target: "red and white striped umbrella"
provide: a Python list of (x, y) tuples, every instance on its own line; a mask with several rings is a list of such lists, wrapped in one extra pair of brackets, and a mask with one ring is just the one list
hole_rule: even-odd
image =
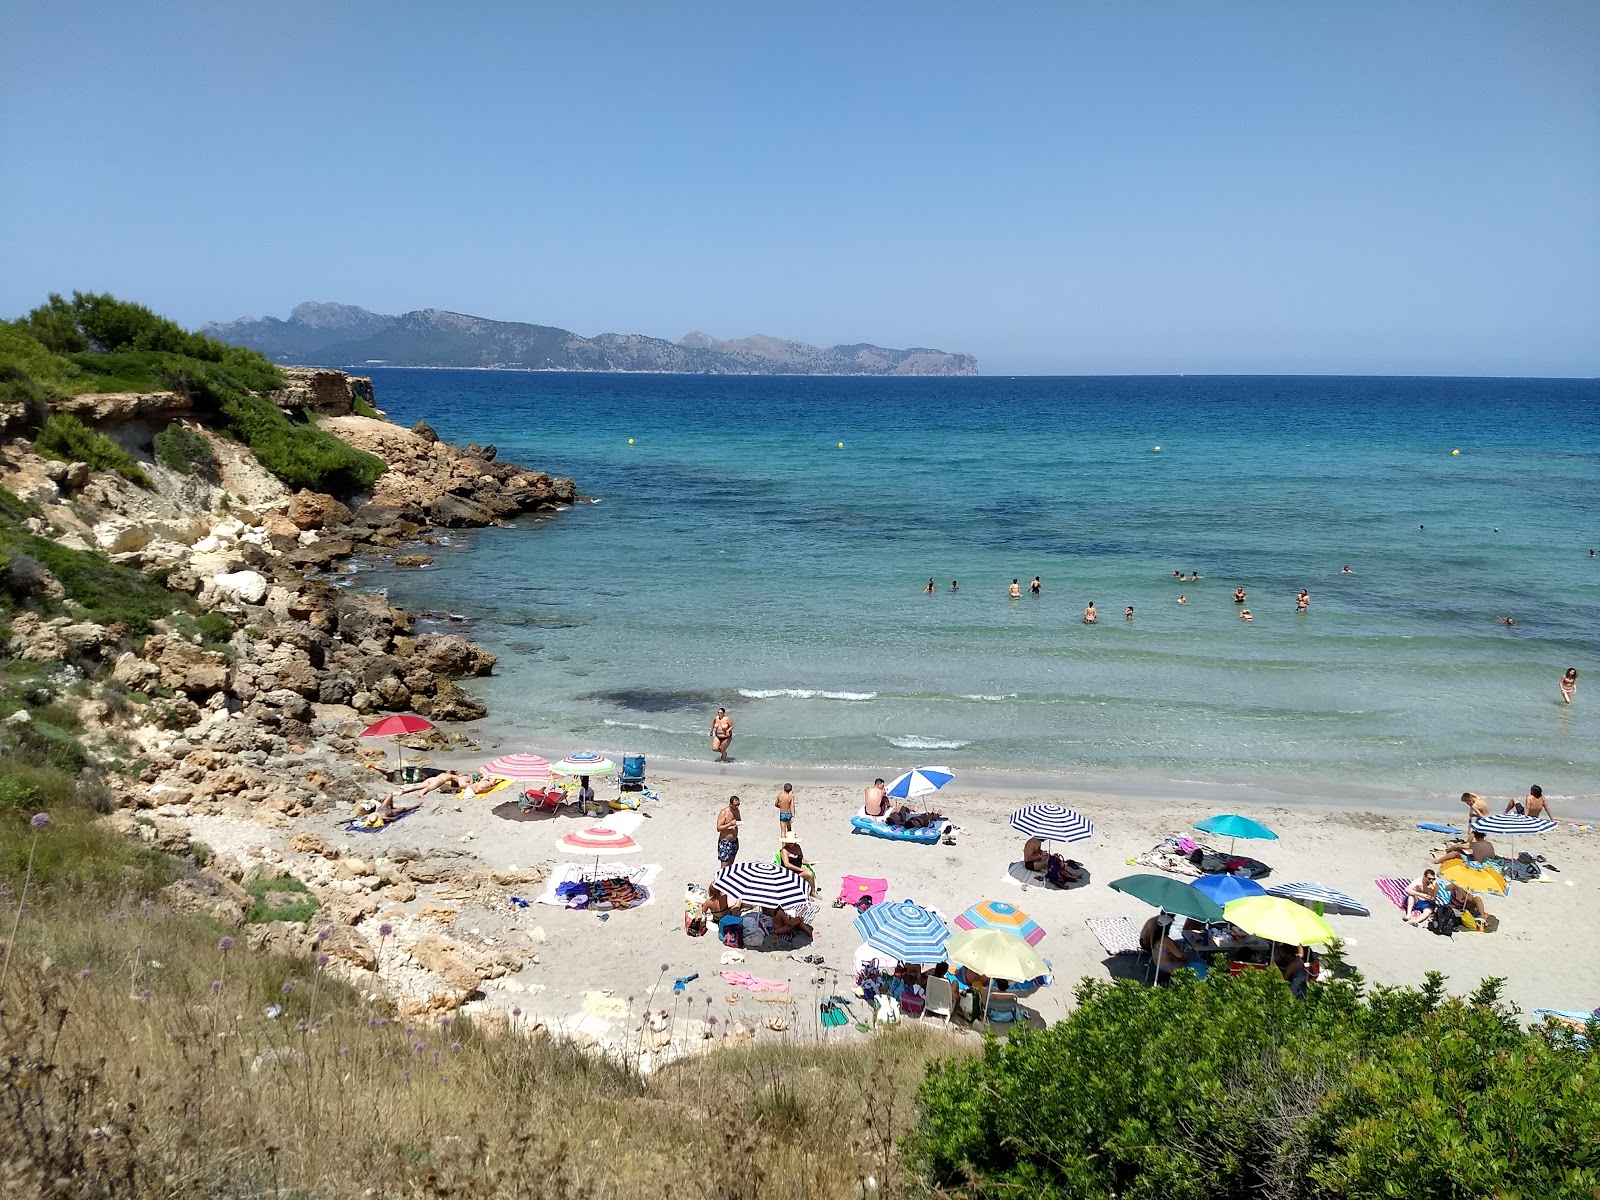
[(632, 837), (613, 828), (603, 825), (598, 825), (570, 833), (558, 840), (558, 848), (593, 854), (625, 854), (638, 852), (643, 849)]
[(551, 765), (548, 759), (533, 753), (513, 753), (498, 757), (484, 764), (482, 770), (484, 774), (499, 778), (518, 780), (549, 780), (552, 776)]

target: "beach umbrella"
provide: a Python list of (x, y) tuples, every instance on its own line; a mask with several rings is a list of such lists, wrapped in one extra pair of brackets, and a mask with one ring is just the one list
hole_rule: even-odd
[(1261, 824), (1249, 818), (1235, 814), (1221, 814), (1196, 823), (1195, 828), (1216, 835), (1230, 837), (1230, 854), (1233, 854), (1233, 840), (1240, 838), (1259, 840), (1277, 840), (1277, 834)]
[(1471, 823), (1475, 829), (1485, 834), (1517, 837), (1548, 832), (1558, 828), (1557, 823), (1546, 818), (1529, 816), (1513, 812), (1474, 819)]
[(1203, 893), (1217, 904), (1223, 906), (1234, 900), (1267, 894), (1266, 889), (1251, 879), (1225, 874), (1215, 874), (1201, 877), (1192, 881), (1189, 886)]
[(595, 776), (611, 774), (615, 769), (615, 763), (605, 756), (592, 752), (577, 752), (550, 765), (553, 773), (568, 776)]
[(1436, 868), (1439, 876), (1451, 884), (1472, 892), (1503, 895), (1508, 891), (1504, 876), (1496, 868), (1485, 866), (1476, 866), (1465, 860), (1457, 858), (1447, 860)]
[(1370, 916), (1370, 910), (1354, 898), (1342, 892), (1322, 884), (1313, 882), (1295, 882), (1277, 885), (1265, 890), (1270, 894), (1289, 899), (1305, 905), (1318, 915), (1337, 915)]
[(1014, 811), (1010, 817), (1011, 827), (1029, 837), (1038, 837), (1050, 842), (1061, 841), (1069, 843), (1086, 840), (1093, 836), (1094, 826), (1090, 820), (1071, 809), (1055, 804), (1035, 804)]
[(1292, 900), (1280, 896), (1266, 895), (1245, 898), (1231, 902), (1224, 909), (1226, 920), (1244, 931), (1272, 942), (1300, 946), (1321, 944), (1335, 939), (1337, 934), (1325, 919)]
[(969, 908), (955, 918), (954, 924), (962, 930), (995, 929), (1010, 933), (1022, 939), (1030, 946), (1036, 946), (1045, 936), (1045, 930), (1023, 912), (1007, 902), (995, 900), (985, 900)]
[(952, 934), (946, 945), (946, 960), (953, 966), (959, 966), (991, 978), (1020, 981), (1033, 979), (1048, 973), (1049, 967), (1034, 949), (1015, 934), (998, 929), (987, 928), (958, 931)]
[(514, 753), (495, 758), (483, 765), (482, 772), (486, 775), (498, 778), (517, 780), (549, 780), (552, 774), (551, 764), (547, 758), (531, 753)]
[(953, 779), (953, 773), (946, 767), (915, 767), (893, 780), (886, 788), (886, 796), (907, 799), (929, 794), (939, 790)]
[[(359, 736), (363, 737), (396, 737), (408, 734), (417, 733), (436, 728), (432, 723), (419, 716), (412, 714), (397, 714), (385, 718), (367, 727)], [(403, 753), (404, 747), (396, 743), (401, 767), (403, 768)]]
[(596, 854), (626, 854), (638, 852), (643, 849), (631, 836), (617, 829), (604, 825), (597, 825), (569, 833), (557, 841), (558, 848)]
[(743, 903), (761, 907), (788, 908), (803, 904), (811, 898), (811, 890), (805, 878), (798, 873), (771, 862), (757, 861), (739, 861), (722, 868), (715, 877), (715, 884), (728, 896)]
[(1165, 912), (1211, 923), (1224, 920), (1222, 907), (1196, 888), (1171, 877), (1152, 874), (1134, 874), (1111, 882), (1109, 886), (1114, 890), (1130, 895)]
[(853, 918), (853, 925), (868, 946), (903, 963), (925, 964), (945, 961), (945, 946), (952, 933), (936, 914), (906, 898), (898, 902), (875, 905)]

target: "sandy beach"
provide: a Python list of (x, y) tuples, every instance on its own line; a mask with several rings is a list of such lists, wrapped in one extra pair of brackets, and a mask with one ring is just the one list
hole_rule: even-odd
[[(469, 1005), (609, 1045), (623, 1044), (642, 1010), (673, 1008), (672, 980), (698, 973), (678, 1001), (679, 1030), (696, 1037), (706, 1014), (757, 1029), (757, 1036), (816, 1036), (816, 996), (848, 991), (857, 937), (849, 910), (829, 907), (844, 873), (885, 877), (890, 900), (910, 897), (951, 917), (986, 897), (1010, 901), (1048, 931), (1038, 950), (1052, 963), (1056, 983), (1030, 997), (1024, 1007), (1046, 1022), (1067, 1013), (1079, 978), (1108, 979), (1112, 964), (1084, 922), (1089, 918), (1126, 916), (1139, 925), (1152, 911), (1105, 884), (1139, 869), (1127, 860), (1207, 816), (1230, 809), (1254, 817), (1279, 833), (1279, 841), (1239, 844), (1274, 868), (1267, 882), (1316, 881), (1344, 891), (1370, 907), (1371, 917), (1331, 916), (1347, 947), (1347, 957), (1372, 983), (1415, 984), (1436, 969), (1461, 993), (1488, 976), (1506, 977), (1508, 998), (1530, 1013), (1535, 1008), (1591, 1008), (1600, 1002), (1600, 961), (1576, 940), (1587, 927), (1600, 877), (1600, 833), (1570, 826), (1525, 842), (1559, 868), (1543, 882), (1513, 885), (1508, 896), (1487, 898), (1496, 930), (1442, 937), (1406, 924), (1374, 880), (1418, 875), (1442, 835), (1416, 829), (1418, 820), (1455, 821), (1458, 812), (1373, 811), (1242, 802), (1223, 810), (1212, 797), (1128, 796), (1053, 788), (965, 786), (959, 778), (936, 797), (958, 826), (954, 846), (898, 843), (853, 833), (848, 820), (861, 806), (859, 787), (797, 780), (796, 834), (817, 871), (822, 908), (813, 942), (788, 949), (746, 948), (742, 961), (726, 964), (716, 937), (688, 938), (682, 924), (685, 885), (707, 883), (716, 873), (714, 815), (734, 790), (744, 801), (739, 859), (769, 859), (780, 840), (773, 800), (784, 774), (740, 764), (648, 773), (660, 803), (643, 806), (634, 835), (643, 850), (620, 861), (630, 872), (655, 867), (653, 903), (604, 916), (539, 903), (520, 908), (506, 897), (534, 900), (545, 884), (508, 885), (499, 900), (465, 903), (446, 916), (420, 914), (422, 900), (385, 910), (401, 946), (432, 922), (472, 946), (533, 945), (539, 961), (484, 984), (484, 998)], [(380, 861), (390, 855), (458, 853), (496, 872), (582, 861), (557, 849), (558, 838), (594, 823), (567, 811), (554, 817), (519, 813), (508, 789), (486, 799), (437, 801), (377, 835), (334, 834), (345, 852)], [(1090, 871), (1090, 883), (1066, 892), (1021, 885), (1007, 873), (1023, 842), (1006, 821), (1017, 806), (1046, 801), (1067, 804), (1095, 821), (1094, 837), (1069, 849)], [(328, 833), (326, 817), (274, 831), (237, 822), (236, 831), (280, 850), (296, 831)], [(718, 970), (748, 972), (790, 987), (761, 999), (718, 978)], [(777, 1015), (789, 1030), (770, 1033), (766, 1020)], [(465, 767), (482, 758), (439, 756)], [(196, 837), (222, 835), (197, 821)], [(801, 959), (821, 955), (824, 970)], [(693, 1012), (694, 1031), (680, 1019)]]

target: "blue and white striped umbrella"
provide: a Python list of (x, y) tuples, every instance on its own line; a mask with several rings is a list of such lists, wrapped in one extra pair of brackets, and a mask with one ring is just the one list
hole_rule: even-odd
[(1557, 822), (1544, 818), (1527, 816), (1513, 812), (1474, 819), (1473, 826), (1478, 830), (1487, 834), (1504, 835), (1516, 835), (1546, 833), (1557, 828)]
[(1370, 910), (1354, 898), (1337, 890), (1315, 882), (1295, 882), (1276, 885), (1266, 890), (1269, 894), (1293, 900), (1324, 914), (1370, 916)]
[(1090, 820), (1075, 811), (1056, 804), (1045, 803), (1027, 806), (1012, 813), (1009, 822), (1014, 829), (1030, 837), (1039, 837), (1050, 841), (1073, 842), (1087, 840), (1093, 836), (1094, 826)]
[(723, 868), (715, 876), (715, 884), (730, 897), (746, 904), (762, 907), (788, 908), (805, 903), (810, 898), (811, 892), (806, 880), (799, 874), (775, 863), (758, 861), (740, 861)]
[(914, 768), (892, 781), (886, 789), (886, 794), (891, 797), (905, 799), (922, 796), (939, 790), (953, 779), (953, 774), (948, 767), (931, 766)]
[(868, 946), (903, 963), (923, 964), (944, 961), (945, 947), (952, 932), (936, 914), (908, 899), (897, 902), (875, 905), (853, 919), (854, 926)]

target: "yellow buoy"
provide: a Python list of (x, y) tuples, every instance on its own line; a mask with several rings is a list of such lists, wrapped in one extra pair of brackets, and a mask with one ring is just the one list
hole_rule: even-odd
[(1459, 449), (1452, 449), (1452, 456), (1459, 456), (1460, 452)]
[(1154, 448), (1154, 452), (1161, 452), (1161, 446), (1157, 444)]
[(838, 443), (838, 447), (839, 449), (843, 449), (844, 448), (844, 444), (842, 441)]
[(633, 438), (629, 438), (627, 443), (631, 446), (635, 444), (635, 440)]

